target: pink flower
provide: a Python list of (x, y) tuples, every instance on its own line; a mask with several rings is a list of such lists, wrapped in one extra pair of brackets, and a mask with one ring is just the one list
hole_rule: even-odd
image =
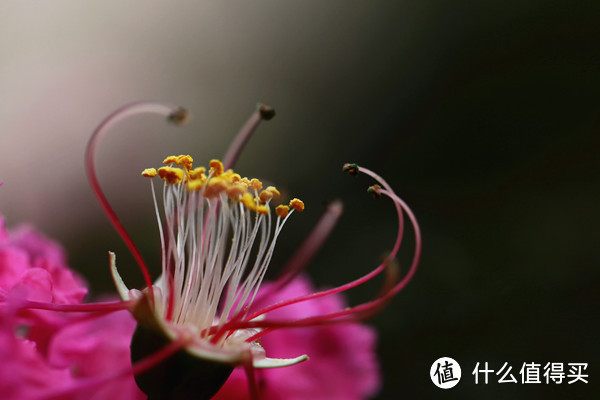
[[(161, 115), (177, 125), (187, 120), (187, 111), (164, 104), (143, 102), (129, 105), (114, 112), (93, 132), (86, 153), (86, 168), (91, 185), (102, 207), (138, 263), (147, 286), (144, 290), (129, 289), (117, 271), (115, 254), (109, 253), (110, 268), (121, 302), (77, 304), (81, 296), (62, 269), (52, 267), (53, 256), (28, 239), (20, 245), (28, 255), (43, 253), (41, 268), (36, 264), (23, 271), (16, 257), (5, 261), (16, 266), (7, 276), (2, 294), (7, 311), (11, 304), (23, 314), (37, 314), (39, 310), (94, 313), (87, 320), (73, 319), (65, 327), (51, 320), (40, 322), (41, 326), (50, 326), (48, 340), (38, 351), (52, 367), (60, 371), (68, 366), (74, 379), (48, 395), (52, 398), (75, 398), (86, 389), (102, 390), (105, 396), (127, 395), (130, 399), (140, 395), (131, 384), (132, 375), (143, 391), (152, 397), (181, 398), (191, 395), (209, 399), (219, 390), (236, 366), (244, 369), (248, 390), (242, 389), (243, 377), (236, 371), (218, 396), (230, 398), (245, 394), (253, 399), (337, 398), (364, 399), (374, 394), (379, 386), (377, 363), (373, 354), (375, 334), (358, 323), (380, 311), (413, 277), (420, 257), (421, 237), (416, 218), (406, 204), (379, 175), (355, 164), (346, 164), (343, 170), (353, 175), (365, 173), (378, 183), (368, 189), (372, 195), (390, 199), (395, 209), (399, 228), (389, 256), (370, 272), (342, 286), (314, 292), (305, 278), (297, 279), (333, 229), (342, 212), (341, 201), (332, 203), (274, 283), (261, 286), (275, 248), (276, 241), (290, 217), (305, 208), (303, 201), (294, 198), (286, 205), (273, 206), (281, 194), (273, 185), (265, 188), (259, 180), (243, 178), (232, 169), (243, 147), (260, 123), (273, 117), (273, 110), (263, 105), (252, 115), (221, 161), (211, 160), (208, 168), (194, 166), (190, 155), (168, 156), (161, 168), (143, 170), (142, 175), (149, 178), (158, 177), (163, 180), (161, 212), (153, 185), (152, 191), (162, 246), (162, 273), (154, 283), (144, 261), (101, 190), (95, 171), (95, 152), (99, 140), (111, 127), (129, 116), (147, 113)], [(339, 294), (362, 284), (380, 274), (387, 278), (384, 288), (373, 300), (347, 308)], [(405, 275), (400, 278), (393, 262), (402, 242), (405, 215), (412, 225), (415, 241), (413, 260)], [(131, 336), (133, 325), (119, 310), (129, 310), (138, 322), (131, 343), (132, 365), (123, 361), (128, 354), (125, 344)], [(112, 340), (101, 337), (109, 326)], [(86, 367), (85, 361), (94, 361), (93, 368)]]
[[(63, 251), (60, 246), (29, 227), (22, 227), (12, 232), (6, 231), (0, 215), (0, 288), (3, 300), (0, 304), (0, 392), (4, 400), (23, 400), (44, 398), (50, 393), (77, 387), (86, 378), (102, 377), (118, 368), (125, 369), (130, 367), (129, 344), (136, 324), (130, 313), (123, 311), (93, 317), (60, 314), (51, 311), (22, 308), (22, 304), (33, 304), (37, 302), (46, 302), (78, 305), (88, 291), (84, 283), (67, 265)], [(105, 398), (144, 399), (131, 374), (105, 384), (95, 386), (95, 395), (73, 392), (60, 398), (66, 399), (95, 398), (100, 400)]]
[(79, 303), (87, 291), (81, 280), (67, 268), (62, 250), (58, 245), (29, 228), (21, 228), (14, 232), (7, 232), (0, 215), (0, 299), (4, 300), (0, 305), (0, 392), (5, 399), (27, 399), (38, 398), (60, 382), (67, 385), (70, 380), (70, 371), (66, 368), (55, 368), (46, 361), (45, 354), (51, 336), (64, 321), (64, 317), (46, 311), (32, 310), (19, 310), (21, 303), (29, 300), (63, 302), (68, 304)]
[(87, 288), (81, 279), (67, 267), (63, 250), (59, 245), (28, 227), (21, 227), (12, 232), (8, 232), (4, 226), (2, 216), (0, 216), (0, 299), (10, 300), (6, 303), (0, 303), (0, 312), (4, 313), (4, 325), (11, 321), (15, 325), (20, 325), (27, 329), (27, 339), (32, 340), (40, 353), (45, 354), (49, 339), (54, 331), (63, 324), (64, 317), (46, 311), (36, 310), (23, 310), (17, 314), (15, 310), (8, 309), (10, 303), (33, 301), (67, 304), (77, 304), (81, 302), (87, 292)]

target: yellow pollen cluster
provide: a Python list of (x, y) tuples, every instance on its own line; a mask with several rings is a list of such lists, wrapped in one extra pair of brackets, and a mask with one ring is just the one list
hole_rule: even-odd
[(142, 171), (142, 176), (146, 177), (150, 177), (151, 178), (156, 176), (157, 174), (157, 173), (156, 169), (152, 168), (149, 168)]
[(304, 210), (304, 203), (300, 200), (296, 198), (295, 198), (291, 200), (289, 204), (289, 207), (300, 212)]
[[(149, 168), (142, 171), (142, 176), (152, 178), (157, 176), (168, 184), (185, 184), (189, 192), (199, 192), (206, 198), (217, 198), (224, 194), (230, 199), (238, 201), (250, 210), (262, 214), (269, 214), (269, 202), (279, 199), (281, 194), (275, 186), (269, 186), (263, 189), (263, 184), (259, 179), (242, 177), (231, 169), (225, 170), (221, 161), (214, 159), (209, 162), (209, 170), (203, 167), (192, 168), (193, 160), (190, 155), (168, 156), (163, 162), (166, 166), (157, 169)], [(284, 219), (289, 214), (290, 210), (304, 211), (304, 203), (300, 200), (295, 198), (287, 205), (276, 206), (276, 215)]]
[(175, 184), (179, 183), (183, 180), (184, 174), (182, 169), (170, 167), (166, 167), (162, 167), (158, 169), (158, 176), (162, 179), (171, 184)]
[(287, 216), (291, 208), (292, 209), (301, 212), (304, 210), (304, 203), (300, 200), (296, 198), (293, 198), (289, 203), (289, 205), (280, 205), (276, 207), (276, 213), (279, 217), (284, 218)]

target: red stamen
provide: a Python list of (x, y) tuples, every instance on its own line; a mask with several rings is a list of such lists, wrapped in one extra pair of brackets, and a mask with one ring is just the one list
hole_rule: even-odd
[(106, 312), (117, 311), (129, 308), (136, 300), (131, 300), (129, 301), (105, 302), (82, 304), (59, 304), (47, 303), (32, 301), (25, 301), (23, 304), (23, 308), (34, 309), (47, 310), (63, 312)]
[[(379, 189), (379, 194), (388, 196), (394, 203), (398, 212), (399, 226), (403, 228), (402, 211), (406, 213), (413, 227), (415, 238), (415, 249), (412, 263), (407, 273), (402, 280), (381, 296), (369, 302), (340, 311), (301, 319), (293, 321), (278, 321), (274, 320), (260, 321), (250, 321), (254, 318), (269, 311), (289, 305), (337, 293), (365, 282), (381, 272), (386, 267), (385, 262), (370, 273), (355, 281), (330, 290), (307, 295), (272, 305), (254, 313), (243, 322), (230, 321), (220, 328), (229, 330), (249, 328), (271, 328), (268, 332), (284, 327), (291, 327), (310, 326), (357, 321), (367, 318), (378, 311), (396, 294), (404, 288), (414, 275), (420, 259), (422, 244), (422, 240), (419, 226), (414, 214), (405, 202), (396, 195), (382, 178), (366, 168), (359, 168), (359, 170), (371, 176), (387, 189)], [(395, 257), (401, 242), (403, 229), (399, 230), (394, 248), (390, 254), (389, 258)], [(254, 335), (251, 339), (257, 339), (269, 332)]]
[(223, 159), (223, 164), (225, 169), (229, 169), (234, 167), (243, 149), (260, 124), (262, 120), (268, 120), (272, 119), (274, 115), (274, 111), (271, 107), (259, 104), (256, 110), (241, 129), (227, 151)]
[(127, 232), (121, 223), (102, 190), (98, 180), (95, 168), (95, 155), (99, 140), (116, 124), (125, 119), (131, 116), (142, 114), (157, 114), (167, 118), (172, 121), (176, 122), (180, 120), (171, 117), (175, 114), (182, 113), (181, 109), (170, 105), (152, 102), (140, 102), (127, 105), (118, 109), (104, 119), (101, 123), (94, 131), (87, 145), (85, 156), (85, 166), (88, 178), (93, 191), (110, 221), (127, 246), (141, 269), (146, 284), (150, 292), (152, 301), (154, 301), (152, 282), (149, 271), (141, 255)]
[(277, 329), (269, 328), (267, 328), (255, 334), (247, 339), (246, 340), (247, 343), (251, 343), (255, 341), (269, 333)]
[[(367, 274), (351, 282), (331, 289), (302, 296), (277, 303), (257, 311), (248, 318), (250, 320), (255, 318), (270, 311), (301, 302), (315, 299), (343, 292), (363, 284), (381, 273), (387, 267), (388, 261), (384, 262)], [(387, 260), (395, 258), (402, 242), (404, 229), (404, 220), (402, 212), (402, 206), (394, 201), (398, 217), (398, 231), (393, 249), (388, 256)], [(384, 180), (377, 176), (375, 179), (382, 183), (382, 185), (389, 187)]]
[(253, 363), (252, 353), (249, 351), (244, 359), (243, 364), (244, 370), (246, 374), (248, 383), (248, 388), (250, 400), (260, 400), (259, 390), (256, 379), (255, 374), (255, 369)]

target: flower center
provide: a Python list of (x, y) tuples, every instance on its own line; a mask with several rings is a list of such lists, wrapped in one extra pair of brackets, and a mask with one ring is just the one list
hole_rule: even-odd
[(157, 176), (165, 182), (162, 193), (164, 209), (164, 227), (161, 219), (153, 186), (153, 194), (161, 236), (162, 252), (162, 275), (156, 286), (160, 292), (155, 305), (157, 313), (172, 324), (190, 326), (201, 332), (207, 328), (221, 325), (240, 312), (245, 313), (255, 296), (264, 277), (272, 256), (277, 238), (290, 215), (295, 211), (303, 211), (305, 205), (298, 199), (291, 200), (288, 205), (278, 205), (272, 217), (271, 203), (280, 197), (280, 192), (272, 185), (264, 189), (261, 180), (242, 177), (232, 170), (224, 170), (223, 165), (218, 159), (210, 161), (208, 170), (203, 167), (192, 168), (193, 160), (189, 155), (168, 156), (163, 163), (168, 165), (157, 169), (151, 168), (143, 171), (141, 175), (152, 178)]

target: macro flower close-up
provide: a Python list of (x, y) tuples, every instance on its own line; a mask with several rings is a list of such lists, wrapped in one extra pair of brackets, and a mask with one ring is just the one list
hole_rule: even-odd
[(595, 396), (600, 272), (596, 221), (600, 221), (599, 94), (598, 54), (600, 2), (521, 0), (460, 1), (231, 0), (227, 1), (0, 1), (0, 306), (0, 400), (203, 400), (377, 400), (420, 399), (476, 400), (587, 399)]
[[(156, 113), (177, 126), (190, 118), (186, 109), (155, 102), (138, 102), (122, 107), (109, 115), (92, 134), (86, 150), (86, 169), (92, 188), (109, 219), (137, 261), (147, 286), (141, 289), (129, 289), (118, 271), (115, 253), (109, 251), (109, 267), (120, 301), (81, 302), (88, 289), (67, 266), (61, 248), (32, 232), (6, 233), (2, 302), (8, 364), (23, 364), (25, 380), (17, 379), (16, 387), (6, 391), (10, 397), (78, 398), (91, 389), (99, 399), (117, 396), (140, 397), (140, 390), (150, 399), (211, 398), (289, 399), (316, 398), (364, 399), (376, 395), (380, 381), (375, 353), (375, 332), (359, 322), (377, 313), (411, 280), (420, 259), (421, 238), (417, 220), (408, 206), (379, 175), (356, 164), (344, 164), (342, 171), (354, 176), (364, 173), (377, 183), (367, 189), (372, 196), (390, 198), (397, 215), (398, 232), (389, 254), (370, 272), (346, 284), (322, 290), (314, 290), (302, 273), (334, 228), (344, 208), (338, 199), (332, 202), (276, 280), (261, 287), (282, 229), (293, 213), (305, 211), (305, 203), (297, 198), (272, 206), (282, 195), (275, 186), (264, 186), (260, 179), (243, 177), (232, 170), (244, 147), (263, 120), (269, 120), (276, 114), (272, 108), (260, 104), (233, 141), (222, 162), (213, 158), (208, 167), (196, 166), (190, 155), (167, 156), (161, 168), (145, 168), (141, 177), (162, 179), (162, 191), (151, 186), (161, 245), (161, 275), (153, 280), (145, 261), (102, 190), (96, 174), (95, 159), (99, 142), (116, 124), (131, 116)], [(385, 285), (372, 300), (348, 308), (340, 294), (368, 282), (379, 275), (385, 276)], [(414, 255), (408, 271), (400, 278), (395, 260), (403, 240), (406, 216), (414, 233)], [(27, 381), (29, 372), (47, 377), (46, 383), (30, 385)], [(137, 325), (123, 313), (129, 310)], [(292, 368), (304, 362), (306, 367)], [(23, 349), (13, 354), (14, 347)]]

